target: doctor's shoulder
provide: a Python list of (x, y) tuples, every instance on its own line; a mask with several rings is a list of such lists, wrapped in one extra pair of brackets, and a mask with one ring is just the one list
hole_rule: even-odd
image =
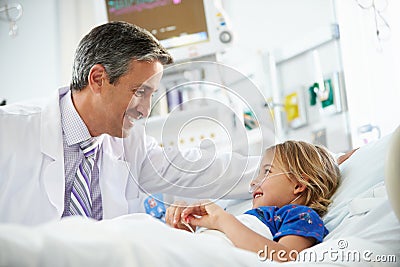
[(8, 138), (9, 141), (15, 140), (19, 137), (22, 138), (21, 134), (26, 135), (32, 134), (37, 130), (39, 130), (39, 128), (43, 107), (40, 103), (36, 102), (30, 102), (28, 103), (19, 103), (11, 104), (0, 107), (0, 139)]
[(35, 99), (33, 100), (26, 101), (22, 102), (19, 102), (3, 106), (0, 107), (0, 116), (27, 116), (31, 115), (40, 114), (47, 102), (43, 99)]

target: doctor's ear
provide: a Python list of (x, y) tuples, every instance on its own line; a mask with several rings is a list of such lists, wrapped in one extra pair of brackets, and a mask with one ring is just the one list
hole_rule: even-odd
[(100, 93), (102, 87), (104, 83), (104, 79), (108, 78), (104, 67), (100, 64), (97, 64), (93, 66), (92, 67), (89, 72), (88, 79), (88, 84), (91, 89), (94, 93)]

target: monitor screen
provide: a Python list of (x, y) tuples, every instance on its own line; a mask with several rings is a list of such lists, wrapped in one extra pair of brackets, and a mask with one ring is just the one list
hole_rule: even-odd
[(108, 21), (126, 21), (146, 29), (152, 33), (161, 43), (167, 49), (190, 45), (209, 41), (209, 33), (207, 27), (207, 22), (203, 0), (149, 0), (145, 1), (141, 0), (106, 0)]

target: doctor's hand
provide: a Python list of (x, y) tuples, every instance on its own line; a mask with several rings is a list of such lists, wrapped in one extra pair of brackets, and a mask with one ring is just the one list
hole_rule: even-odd
[(208, 200), (189, 206), (182, 211), (182, 220), (195, 226), (205, 227), (209, 229), (221, 230), (223, 226), (223, 222), (231, 216), (231, 215), (222, 208)]
[(351, 157), (354, 152), (357, 152), (355, 151), (359, 149), (357, 148), (355, 149), (354, 149), (350, 151), (349, 151), (342, 155), (337, 158), (337, 161), (338, 165), (342, 164), (344, 162), (349, 158)]
[(171, 226), (171, 227), (184, 230), (194, 232), (192, 231), (196, 228), (192, 225), (184, 225), (188, 223), (183, 222), (181, 215), (183, 210), (188, 207), (188, 204), (184, 201), (176, 201), (168, 208), (167, 208), (165, 217), (166, 223), (166, 224)]

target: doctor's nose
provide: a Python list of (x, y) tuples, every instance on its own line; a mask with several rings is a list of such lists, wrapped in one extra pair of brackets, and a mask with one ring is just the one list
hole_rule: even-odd
[(151, 103), (151, 99), (149, 100), (143, 100), (140, 104), (137, 109), (137, 111), (141, 113), (142, 116), (140, 116), (145, 118), (149, 116)]

